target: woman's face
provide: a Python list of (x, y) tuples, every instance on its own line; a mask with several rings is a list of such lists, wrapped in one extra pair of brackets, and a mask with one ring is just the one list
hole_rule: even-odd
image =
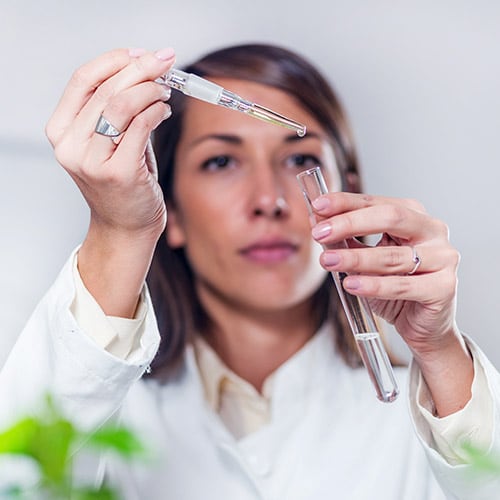
[(317, 164), (323, 165), (331, 190), (340, 189), (340, 183), (332, 149), (323, 131), (314, 118), (286, 93), (271, 87), (247, 81), (220, 78), (217, 83), (249, 100), (266, 106), (307, 126), (307, 135), (301, 138), (284, 128), (257, 120), (246, 115), (192, 99), (188, 100), (180, 142), (177, 149), (174, 184), (175, 208), (168, 207), (168, 242), (171, 247), (184, 247), (193, 270), (200, 299), (206, 308), (215, 302), (255, 313), (282, 311), (306, 301), (319, 287), (326, 274), (317, 261), (321, 247), (312, 240), (307, 208), (296, 178), (296, 174)]

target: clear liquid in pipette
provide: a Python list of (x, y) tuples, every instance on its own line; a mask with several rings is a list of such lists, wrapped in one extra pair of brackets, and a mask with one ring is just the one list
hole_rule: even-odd
[(354, 335), (360, 355), (367, 369), (369, 375), (376, 389), (378, 399), (385, 402), (393, 402), (397, 397), (399, 392), (397, 388), (394, 384), (392, 369), (380, 336), (379, 332), (369, 332), (367, 333), (355, 333)]
[(267, 122), (270, 123), (294, 130), (299, 137), (304, 137), (306, 134), (306, 126), (288, 118), (260, 105), (253, 103), (251, 107), (246, 111), (249, 115)]

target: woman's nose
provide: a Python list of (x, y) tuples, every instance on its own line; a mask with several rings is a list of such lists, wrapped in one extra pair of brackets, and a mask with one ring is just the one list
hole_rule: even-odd
[(286, 200), (283, 196), (278, 196), (273, 199), (269, 199), (269, 201), (261, 202), (255, 206), (253, 212), (255, 216), (282, 217), (288, 214), (289, 210), (289, 206)]
[(289, 212), (289, 206), (286, 200), (285, 192), (285, 188), (282, 181), (277, 174), (271, 171), (265, 171), (263, 172), (255, 172), (254, 183), (254, 191), (252, 199), (252, 211), (254, 216), (281, 217), (286, 216)]

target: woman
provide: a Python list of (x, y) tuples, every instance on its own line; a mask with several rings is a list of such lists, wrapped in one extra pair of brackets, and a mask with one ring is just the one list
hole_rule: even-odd
[[(23, 332), (2, 374), (0, 393), (2, 401), (15, 401), (2, 418), (26, 408), (47, 387), (59, 397), (66, 410), (88, 428), (96, 427), (118, 414), (153, 445), (159, 458), (147, 466), (100, 461), (100, 471), (122, 488), (125, 498), (351, 498), (422, 499), (445, 498), (443, 491), (464, 498), (495, 498), (499, 480), (475, 482), (466, 476), (459, 440), (466, 436), (476, 445), (487, 448), (500, 441), (496, 424), (498, 375), (475, 345), (461, 336), (454, 319), (458, 252), (449, 245), (446, 225), (428, 216), (418, 202), (361, 195), (359, 172), (351, 134), (337, 99), (320, 74), (298, 55), (276, 47), (251, 44), (211, 53), (187, 69), (308, 126), (305, 138), (238, 113), (176, 94), (167, 105), (170, 91), (154, 81), (174, 64), (174, 51), (117, 50), (99, 57), (75, 73), (46, 129), (58, 160), (74, 179), (92, 210), (88, 234)], [(389, 406), (379, 403), (362, 368), (329, 276), (327, 270), (349, 272), (343, 286), (351, 293), (369, 298), (376, 312), (395, 326), (413, 354), (409, 393), (412, 417), (423, 449), (411, 429), (403, 396)], [(295, 174), (320, 163), (332, 189), (345, 191), (318, 198), (314, 207), (321, 222), (311, 228)], [(16, 377), (16, 367), (30, 355), (37, 362), (30, 376)], [(385, 235), (374, 249), (355, 242), (353, 237), (381, 233)], [(327, 246), (346, 239), (352, 242), (349, 249), (322, 251), (317, 241)], [(148, 137), (154, 129), (160, 181)], [(438, 474), (441, 490), (428, 470), (427, 459)], [(112, 140), (101, 133), (115, 128), (119, 135)], [(144, 283), (147, 274), (154, 310)], [(404, 370), (396, 370), (402, 387)], [(151, 375), (142, 376), (151, 363)]]

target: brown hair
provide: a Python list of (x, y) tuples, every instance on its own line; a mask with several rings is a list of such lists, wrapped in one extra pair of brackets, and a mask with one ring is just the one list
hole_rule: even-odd
[[(284, 48), (261, 44), (249, 44), (226, 48), (210, 53), (183, 69), (206, 78), (226, 77), (257, 82), (286, 92), (297, 100), (304, 109), (311, 113), (324, 129), (332, 144), (345, 191), (362, 192), (358, 164), (351, 131), (346, 116), (336, 95), (324, 77), (309, 62), (299, 55)], [(167, 244), (166, 237), (161, 237), (157, 245), (148, 277), (148, 282), (162, 339), (159, 351), (152, 365), (152, 376), (163, 379), (181, 357), (187, 342), (193, 332), (205, 331), (210, 321), (196, 295), (191, 268), (183, 249), (172, 249)], [(154, 133), (154, 146), (159, 168), (159, 182), (162, 188), (167, 206), (175, 205), (175, 195), (173, 191), (177, 146), (182, 130), (186, 96), (174, 91), (170, 102), (173, 112), (171, 118), (163, 122)], [(318, 327), (326, 320), (333, 323), (339, 352), (350, 366), (359, 366), (360, 358), (331, 277), (327, 276), (313, 298), (314, 319)]]

